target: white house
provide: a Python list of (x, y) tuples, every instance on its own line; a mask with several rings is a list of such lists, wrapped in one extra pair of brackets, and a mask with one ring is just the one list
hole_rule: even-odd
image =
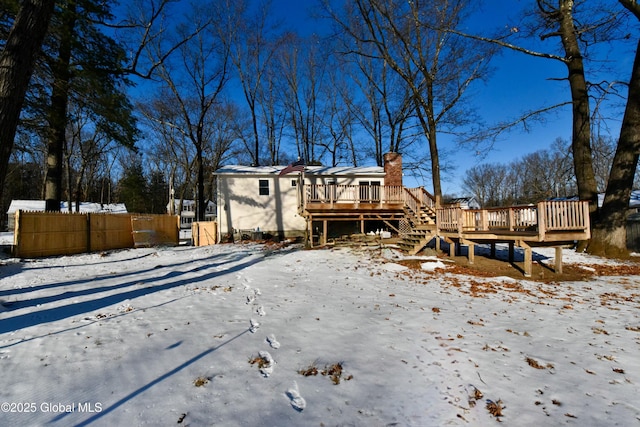
[(469, 196), (467, 197), (461, 197), (452, 199), (446, 201), (446, 204), (455, 204), (459, 205), (463, 209), (478, 209), (482, 208), (474, 196)]
[[(184, 229), (190, 229), (195, 219), (196, 202), (193, 200), (182, 200), (182, 209), (180, 212), (180, 227)], [(211, 221), (215, 220), (216, 212), (216, 206), (214, 202), (209, 200), (205, 212), (205, 221)], [(174, 212), (177, 213), (180, 208), (180, 200), (175, 199), (174, 202)], [(167, 205), (167, 212), (170, 212), (170, 201)]]
[[(217, 181), (217, 216), (219, 235), (222, 239), (235, 233), (247, 234), (260, 232), (282, 237), (301, 237), (305, 235), (314, 219), (303, 211), (303, 202), (312, 200), (325, 206), (329, 206), (338, 201), (347, 201), (351, 203), (335, 203), (336, 214), (340, 213), (341, 217), (335, 220), (356, 220), (363, 217), (357, 210), (369, 205), (370, 211), (380, 204), (382, 194), (381, 189), (390, 184), (389, 174), (385, 171), (391, 167), (336, 167), (310, 166), (294, 168), (292, 172), (283, 174), (284, 166), (264, 166), (260, 167), (240, 166), (226, 166), (216, 171)], [(394, 185), (401, 187), (401, 157), (393, 152), (399, 166), (391, 168), (396, 172)]]
[[(15, 214), (18, 210), (44, 212), (45, 210), (45, 200), (12, 200), (7, 212), (8, 220), (8, 230), (13, 231), (15, 224)], [(127, 213), (127, 209), (124, 203), (109, 204), (105, 204), (90, 202), (80, 202), (79, 213)], [(68, 202), (61, 202), (60, 212), (68, 212)], [(71, 207), (73, 212), (76, 212), (76, 204), (72, 203)]]

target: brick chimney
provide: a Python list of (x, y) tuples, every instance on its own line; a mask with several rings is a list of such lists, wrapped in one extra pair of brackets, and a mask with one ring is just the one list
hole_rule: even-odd
[(402, 186), (402, 157), (400, 153), (391, 152), (384, 154), (383, 158), (384, 162), (385, 180), (385, 185)]

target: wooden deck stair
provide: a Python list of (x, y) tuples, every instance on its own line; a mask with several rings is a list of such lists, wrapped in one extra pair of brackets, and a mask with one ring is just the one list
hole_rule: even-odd
[(427, 192), (421, 189), (421, 193), (413, 194), (409, 194), (407, 198), (410, 202), (405, 204), (404, 209), (405, 218), (410, 225), (411, 230), (402, 234), (402, 239), (398, 244), (399, 247), (410, 255), (414, 255), (421, 251), (436, 235), (436, 220), (435, 199)]
[(435, 236), (436, 228), (436, 224), (424, 224), (413, 228), (410, 232), (403, 235), (403, 239), (399, 241), (398, 246), (409, 255), (414, 255), (421, 251)]

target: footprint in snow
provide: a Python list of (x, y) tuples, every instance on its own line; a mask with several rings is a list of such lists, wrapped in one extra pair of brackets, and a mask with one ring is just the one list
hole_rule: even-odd
[(263, 364), (260, 368), (260, 372), (265, 378), (270, 376), (273, 372), (275, 362), (269, 352), (265, 351), (260, 351), (259, 354), (260, 358), (263, 360)]
[(252, 295), (248, 295), (246, 304), (250, 304), (254, 302), (256, 298), (256, 297), (261, 295), (261, 293), (259, 289), (254, 289)]
[(263, 306), (261, 306), (255, 311), (257, 312), (259, 316), (265, 316), (266, 314), (265, 310), (264, 310)]
[(280, 348), (280, 343), (278, 342), (273, 334), (270, 334), (266, 339), (266, 340), (271, 347), (271, 348), (276, 349)]
[(255, 333), (259, 327), (260, 326), (259, 322), (253, 319), (250, 319), (250, 327), (249, 329), (251, 333)]
[(299, 412), (300, 412), (306, 408), (306, 402), (304, 398), (300, 396), (297, 385), (295, 382), (293, 387), (286, 391), (286, 395), (289, 399), (292, 407)]

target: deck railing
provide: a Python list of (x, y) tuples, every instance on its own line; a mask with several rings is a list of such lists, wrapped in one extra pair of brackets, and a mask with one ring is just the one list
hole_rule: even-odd
[(304, 203), (328, 203), (330, 204), (339, 203), (403, 203), (403, 186), (360, 185), (313, 184), (304, 184)]
[(461, 233), (467, 232), (534, 231), (541, 235), (549, 231), (566, 231), (589, 230), (589, 212), (588, 201), (544, 201), (536, 205), (516, 206), (500, 208), (480, 209), (462, 209), (458, 207), (445, 207), (437, 209), (437, 218), (438, 230)]
[(382, 205), (391, 203), (396, 204), (401, 203), (416, 213), (426, 206), (436, 211), (436, 222), (438, 230), (451, 233), (482, 232), (496, 233), (505, 232), (535, 233), (543, 239), (546, 232), (579, 231), (590, 232), (589, 205), (587, 201), (546, 201), (536, 204), (484, 209), (463, 209), (458, 206), (437, 207), (435, 198), (421, 187), (410, 189), (402, 186), (368, 185), (304, 184), (300, 194), (300, 207), (301, 213), (312, 204), (328, 204), (327, 209), (332, 209), (340, 204), (367, 204), (369, 209), (376, 204)]

